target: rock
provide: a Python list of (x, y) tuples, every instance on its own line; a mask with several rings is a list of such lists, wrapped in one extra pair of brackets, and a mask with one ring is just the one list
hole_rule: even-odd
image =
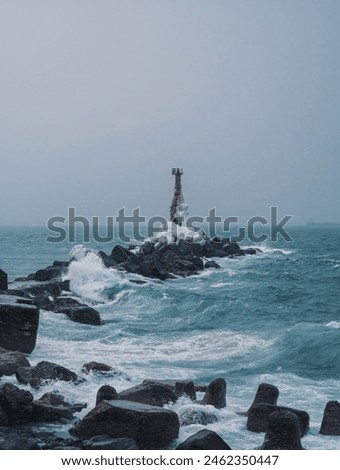
[(228, 256), (244, 256), (245, 254), (244, 252), (239, 245), (235, 242), (231, 241), (232, 242), (226, 243), (227, 244), (223, 245), (223, 249), (227, 255)]
[(39, 311), (32, 301), (25, 298), (9, 295), (0, 295), (0, 347), (13, 351), (17, 351), (30, 354), (34, 350), (36, 343), (39, 320)]
[(56, 392), (46, 392), (42, 397), (38, 399), (35, 403), (40, 403), (56, 407), (61, 407), (69, 409), (72, 413), (76, 412), (80, 412), (83, 409), (87, 407), (87, 405), (83, 403), (69, 404), (71, 403), (66, 402), (63, 396)]
[(105, 373), (114, 371), (112, 367), (106, 364), (97, 362), (96, 361), (92, 361), (83, 365), (82, 370), (85, 374), (89, 374), (91, 371), (94, 372)]
[(0, 348), (0, 376), (4, 375), (6, 376), (10, 376), (15, 374), (19, 367), (30, 367), (30, 364), (26, 357), (23, 353), (16, 351), (10, 351)]
[(218, 434), (213, 431), (209, 430), (201, 430), (190, 437), (179, 445), (175, 450), (232, 450), (229, 446)]
[(139, 448), (135, 440), (130, 438), (113, 438), (109, 436), (105, 435), (98, 435), (100, 436), (95, 436), (88, 440), (82, 442), (81, 449), (90, 450), (138, 450)]
[(252, 406), (248, 411), (247, 430), (254, 432), (267, 432), (269, 423), (269, 416), (273, 413), (277, 411), (288, 411), (295, 414), (297, 417), (299, 422), (301, 433), (301, 437), (305, 435), (309, 428), (309, 416), (307, 412), (282, 406), (266, 404), (261, 403)]
[(8, 288), (8, 278), (7, 273), (0, 269), (0, 291), (6, 291)]
[(126, 400), (150, 405), (155, 406), (162, 406), (168, 403), (172, 403), (176, 401), (178, 397), (170, 388), (159, 383), (151, 382), (144, 383), (125, 390), (119, 393), (118, 396), (119, 400)]
[(118, 264), (125, 262), (130, 256), (135, 257), (136, 255), (127, 249), (120, 245), (115, 245), (113, 249), (112, 250), (110, 257), (112, 260)]
[(21, 383), (30, 384), (34, 388), (38, 388), (49, 381), (55, 380), (78, 383), (84, 381), (84, 379), (78, 378), (77, 374), (64, 367), (57, 364), (46, 361), (41, 361), (34, 367), (27, 368), (25, 367), (19, 368), (16, 373), (17, 380)]
[(32, 408), (33, 396), (30, 392), (26, 391), (20, 389), (14, 385), (9, 383), (4, 384), (0, 385), (0, 406), (2, 410), (2, 417), (7, 416), (7, 425), (13, 425), (27, 423), (31, 421), (32, 415)]
[(70, 291), (70, 281), (67, 280), (63, 281), (59, 279), (43, 282), (30, 282), (22, 286), (18, 289), (10, 290), (6, 292), (13, 295), (20, 296), (30, 300), (31, 302), (34, 301), (38, 308), (43, 309), (51, 310), (54, 304), (56, 298), (63, 294), (64, 291)]
[(179, 396), (178, 397), (182, 396), (186, 396), (190, 398), (191, 400), (195, 401), (196, 399), (196, 395), (195, 386), (193, 382), (191, 381), (186, 382), (184, 381), (177, 381), (175, 384), (174, 391), (175, 395)]
[(85, 324), (96, 326), (101, 325), (102, 321), (99, 312), (93, 308), (85, 305), (84, 306), (65, 308), (63, 308), (63, 313), (65, 313), (72, 321), (80, 323)]
[(96, 398), (96, 406), (100, 404), (102, 401), (107, 400), (117, 400), (118, 396), (117, 392), (114, 387), (113, 387), (109, 385), (102, 385), (104, 386), (100, 387), (97, 393)]
[(56, 406), (44, 403), (40, 401), (36, 401), (32, 403), (32, 421), (37, 422), (46, 422), (50, 423), (57, 422), (64, 422), (73, 419), (73, 414), (70, 408), (62, 406)]
[(85, 439), (89, 439), (99, 434), (104, 434), (116, 438), (132, 438), (137, 442), (138, 446), (144, 449), (159, 449), (168, 446), (172, 441), (178, 437), (179, 427), (178, 415), (171, 410), (133, 402), (118, 400), (113, 401), (103, 401), (86, 415), (75, 427), (68, 431), (73, 435)]
[(268, 424), (268, 429), (263, 444), (259, 449), (268, 450), (302, 450), (302, 447), (300, 439), (301, 430), (300, 429), (299, 420), (296, 414), (290, 411), (280, 409), (269, 415)]
[(181, 407), (177, 412), (179, 417), (180, 425), (183, 426), (188, 426), (194, 424), (208, 425), (218, 421), (218, 418), (214, 412), (210, 410), (206, 410), (203, 406), (186, 405)]
[(220, 265), (213, 260), (211, 260), (207, 261), (204, 265), (204, 269), (212, 268), (219, 269), (220, 267)]
[(337, 401), (329, 401), (326, 405), (324, 411), (323, 417), (320, 430), (320, 434), (325, 435), (333, 435), (340, 436), (340, 403)]
[(207, 405), (212, 405), (218, 409), (224, 408), (226, 405), (226, 396), (227, 386), (225, 380), (222, 378), (217, 378), (209, 384), (209, 385), (202, 400), (202, 404)]
[[(273, 385), (265, 383), (261, 383), (258, 387), (257, 391), (252, 404), (250, 408), (255, 405), (262, 403), (274, 405), (276, 406), (279, 395), (279, 391), (277, 387)], [(246, 416), (248, 413), (247, 411)]]
[(66, 271), (63, 266), (49, 266), (47, 267), (39, 270), (35, 273), (34, 278), (35, 281), (49, 281), (55, 279), (60, 279), (62, 276)]

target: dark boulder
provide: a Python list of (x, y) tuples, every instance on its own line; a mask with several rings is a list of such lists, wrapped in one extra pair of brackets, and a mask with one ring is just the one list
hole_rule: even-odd
[(331, 435), (340, 436), (340, 403), (337, 401), (329, 401), (326, 405), (324, 411), (323, 417), (320, 430), (320, 434), (325, 435)]
[(9, 294), (20, 296), (26, 298), (26, 300), (34, 301), (34, 302), (38, 308), (43, 309), (51, 310), (53, 308), (54, 302), (56, 298), (63, 294), (64, 291), (70, 291), (70, 281), (68, 280), (63, 281), (59, 279), (54, 280), (43, 282), (34, 282), (36, 283), (29, 282), (18, 289), (8, 291)]
[(26, 357), (23, 353), (16, 351), (10, 351), (0, 348), (0, 376), (4, 375), (6, 376), (10, 376), (15, 374), (19, 367), (30, 367), (30, 364)]
[(1, 290), (6, 291), (8, 288), (8, 278), (7, 273), (0, 269), (0, 292)]
[(196, 388), (195, 384), (191, 381), (166, 380), (151, 380), (147, 379), (142, 382), (143, 385), (150, 384), (160, 384), (161, 386), (165, 386), (169, 388), (177, 397), (183, 396), (187, 396), (192, 400), (196, 400)]
[(117, 262), (114, 259), (114, 258), (108, 255), (104, 252), (103, 251), (99, 251), (98, 254), (99, 257), (102, 261), (105, 267), (108, 268), (116, 267), (117, 266)]
[(209, 385), (202, 400), (202, 404), (207, 405), (212, 405), (218, 409), (224, 408), (226, 405), (226, 398), (227, 386), (226, 381), (222, 378), (217, 378), (209, 384)]
[(32, 421), (37, 422), (45, 422), (49, 423), (58, 422), (64, 422), (73, 419), (73, 414), (70, 408), (59, 405), (58, 406), (47, 404), (43, 402), (39, 401), (32, 402)]
[(112, 260), (118, 264), (125, 262), (129, 257), (136, 257), (136, 255), (127, 249), (120, 245), (115, 245), (113, 249), (112, 250), (110, 257)]
[(65, 400), (63, 396), (56, 392), (46, 392), (42, 397), (38, 399), (35, 403), (43, 404), (55, 407), (60, 407), (69, 409), (72, 413), (79, 412), (83, 409), (87, 407), (87, 405), (83, 403), (81, 403), (71, 404), (66, 401)]
[(227, 242), (224, 246), (223, 244), (223, 249), (227, 256), (244, 256), (245, 254), (243, 249), (235, 242), (232, 241), (228, 243)]
[(60, 279), (66, 272), (67, 270), (67, 266), (61, 264), (57, 264), (50, 266), (47, 267), (39, 270), (35, 273), (34, 278), (35, 281), (42, 281), (40, 282), (48, 281), (56, 279)]
[(96, 361), (92, 361), (83, 365), (82, 370), (83, 373), (88, 374), (91, 372), (105, 373), (109, 373), (113, 371), (112, 367), (106, 364), (97, 362)]
[(9, 383), (4, 384), (0, 385), (0, 406), (2, 417), (7, 416), (7, 425), (13, 425), (27, 423), (31, 421), (32, 415), (32, 408), (33, 396), (30, 392), (20, 389), (14, 385)]
[(81, 448), (87, 450), (138, 450), (139, 448), (135, 440), (130, 438), (113, 438), (109, 436), (105, 435), (98, 435), (100, 436), (95, 436), (88, 440), (83, 441), (81, 444)]
[(218, 418), (214, 412), (210, 410), (208, 411), (205, 406), (195, 405), (185, 405), (180, 408), (177, 412), (179, 417), (180, 425), (183, 426), (187, 426), (195, 424), (207, 425), (218, 421)]
[(167, 446), (178, 437), (179, 427), (178, 415), (174, 412), (166, 409), (133, 402), (117, 400), (109, 402), (103, 401), (86, 415), (76, 426), (69, 430), (71, 434), (83, 439), (89, 439), (100, 434), (104, 434), (116, 438), (132, 438), (137, 442), (138, 446), (144, 449), (159, 449)]
[(105, 400), (117, 400), (118, 396), (117, 392), (114, 387), (113, 387), (109, 385), (104, 385), (99, 388), (99, 389), (96, 396), (96, 406), (100, 405), (99, 404)]
[(268, 429), (265, 436), (264, 442), (260, 449), (267, 450), (303, 450), (300, 438), (301, 431), (300, 428), (299, 420), (296, 414), (287, 410), (278, 410), (270, 415), (268, 421)]
[(142, 258), (140, 262), (136, 268), (135, 272), (143, 276), (163, 280), (170, 278), (171, 276), (164, 262), (160, 257), (158, 253), (154, 253), (143, 258)]
[(126, 400), (150, 405), (155, 406), (163, 406), (164, 404), (171, 403), (175, 402), (178, 398), (176, 394), (168, 387), (159, 383), (153, 382), (144, 383), (125, 390), (119, 393), (118, 396), (119, 400)]
[(231, 450), (230, 446), (216, 433), (213, 431), (204, 429), (198, 432), (191, 436), (177, 447), (176, 450)]
[(276, 411), (288, 411), (295, 414), (297, 416), (299, 423), (302, 437), (306, 434), (309, 428), (309, 416), (307, 412), (282, 406), (259, 403), (259, 404), (254, 405), (248, 410), (247, 429), (253, 432), (267, 432), (269, 424), (269, 416)]
[(220, 267), (220, 265), (213, 260), (211, 260), (207, 261), (204, 265), (204, 269), (212, 268), (219, 269)]
[(67, 315), (69, 319), (75, 322), (89, 325), (98, 326), (102, 324), (102, 321), (99, 312), (93, 308), (86, 305), (81, 305), (83, 306), (75, 307), (63, 308), (63, 313)]
[(13, 351), (18, 351), (24, 353), (30, 353), (34, 350), (36, 343), (39, 320), (39, 311), (33, 301), (25, 298), (9, 295), (0, 295), (0, 347)]
[(29, 367), (22, 367), (17, 370), (16, 375), (17, 379), (20, 383), (29, 384), (34, 388), (38, 388), (48, 382), (57, 380), (62, 381), (78, 383), (84, 381), (84, 379), (79, 378), (77, 374), (64, 367), (57, 364), (46, 361), (40, 361), (36, 366), (28, 368)]
[(255, 405), (262, 403), (274, 405), (276, 406), (279, 395), (279, 390), (276, 386), (269, 384), (265, 383), (261, 383), (258, 387), (256, 394), (250, 408)]

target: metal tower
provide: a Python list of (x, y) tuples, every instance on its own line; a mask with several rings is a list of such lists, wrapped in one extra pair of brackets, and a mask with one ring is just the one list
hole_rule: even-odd
[(170, 220), (180, 226), (183, 224), (184, 220), (188, 207), (185, 203), (184, 198), (182, 192), (181, 177), (183, 173), (183, 168), (172, 168), (172, 175), (175, 175), (175, 180), (174, 193), (172, 203), (170, 207)]

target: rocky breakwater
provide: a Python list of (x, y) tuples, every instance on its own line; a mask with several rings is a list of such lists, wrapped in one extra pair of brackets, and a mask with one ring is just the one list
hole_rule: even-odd
[(185, 277), (197, 274), (205, 269), (213, 268), (217, 269), (221, 266), (212, 258), (234, 258), (249, 255), (254, 255), (262, 250), (252, 248), (242, 249), (238, 243), (229, 239), (214, 237), (215, 238), (204, 237), (198, 242), (189, 237), (182, 238), (174, 242), (169, 242), (168, 238), (158, 237), (156, 238), (148, 239), (142, 244), (138, 246), (133, 244), (127, 247), (119, 245), (115, 245), (109, 255), (101, 250), (98, 254), (107, 268), (114, 268), (143, 276), (143, 277), (164, 280), (179, 277)]

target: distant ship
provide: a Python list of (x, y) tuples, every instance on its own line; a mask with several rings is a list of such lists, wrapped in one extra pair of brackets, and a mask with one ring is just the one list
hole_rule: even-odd
[(338, 222), (315, 222), (313, 218), (311, 218), (306, 224), (306, 226), (317, 227), (331, 227), (336, 226), (336, 227), (340, 226), (340, 223)]

